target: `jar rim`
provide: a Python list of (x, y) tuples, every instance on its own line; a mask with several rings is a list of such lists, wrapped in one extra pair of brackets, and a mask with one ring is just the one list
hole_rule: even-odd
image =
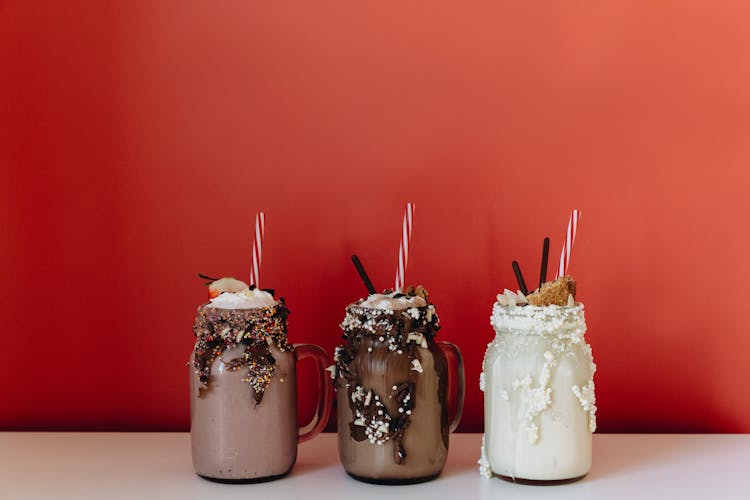
[(586, 329), (583, 303), (577, 303), (573, 306), (535, 306), (531, 305), (519, 306), (503, 306), (496, 303), (493, 308), (490, 322), (497, 334), (508, 334), (534, 336), (582, 336)]

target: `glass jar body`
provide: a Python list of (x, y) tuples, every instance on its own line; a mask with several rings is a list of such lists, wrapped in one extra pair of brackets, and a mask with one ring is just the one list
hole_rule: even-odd
[(590, 347), (583, 338), (583, 330), (570, 331), (570, 323), (561, 322), (556, 327), (539, 330), (533, 328), (509, 329), (496, 325), (496, 337), (488, 347), (484, 362), (485, 424), (483, 458), (487, 472), (509, 478), (536, 481), (562, 481), (581, 478), (590, 471), (592, 456), (592, 433), (595, 428), (595, 413), (593, 379), (595, 368)]
[(210, 372), (211, 376), (209, 384), (203, 387), (196, 374), (192, 356), (190, 364), (191, 444), (194, 469), (198, 475), (206, 478), (229, 482), (246, 482), (268, 480), (288, 473), (295, 463), (298, 443), (296, 370), (296, 357), (294, 351), (282, 351), (274, 346), (268, 347), (275, 360), (275, 371), (260, 403), (256, 403), (251, 385), (244, 381), (246, 370), (231, 370), (226, 367), (230, 361), (241, 356), (244, 350), (244, 345), (227, 350), (213, 361)]
[[(378, 483), (408, 483), (426, 481), (438, 475), (444, 466), (447, 455), (449, 427), (446, 391), (448, 372), (446, 357), (438, 346), (432, 343), (427, 347), (417, 347), (416, 352), (422, 372), (413, 375), (415, 379), (410, 414), (411, 420), (402, 437), (401, 444), (407, 455), (402, 464), (393, 459), (397, 452), (393, 439), (378, 443), (365, 439), (356, 439), (353, 434), (357, 429), (354, 423), (357, 419), (345, 378), (336, 378), (338, 441), (340, 460), (346, 472), (358, 479)], [(399, 415), (399, 405), (393, 395), (393, 389), (409, 378), (412, 367), (408, 356), (389, 350), (387, 344), (372, 338), (367, 338), (360, 344), (350, 368), (356, 371), (360, 385), (365, 393), (372, 391), (371, 404), (375, 404), (374, 396), (385, 407), (383, 411), (395, 416)]]

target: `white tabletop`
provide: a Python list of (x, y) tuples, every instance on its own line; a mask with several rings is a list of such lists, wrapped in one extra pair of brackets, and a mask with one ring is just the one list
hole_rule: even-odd
[(594, 466), (587, 477), (576, 483), (558, 486), (531, 486), (514, 484), (498, 479), (481, 479), (477, 469), (480, 434), (456, 434), (451, 437), (449, 458), (442, 475), (434, 481), (411, 486), (381, 486), (362, 483), (348, 477), (339, 465), (334, 434), (324, 434), (300, 446), (297, 464), (290, 475), (274, 482), (244, 485), (217, 484), (199, 478), (192, 471), (188, 433), (0, 433), (0, 499), (166, 499), (170, 498), (208, 500), (261, 498), (278, 500), (318, 498), (377, 499), (447, 498), (465, 500), (480, 498), (505, 499), (592, 499), (645, 498), (750, 499), (750, 435), (676, 435), (612, 434), (594, 435)]

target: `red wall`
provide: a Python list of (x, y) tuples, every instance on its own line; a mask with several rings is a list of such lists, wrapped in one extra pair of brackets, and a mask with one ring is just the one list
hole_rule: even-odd
[(409, 277), (429, 288), (443, 321), (442, 338), (456, 342), (465, 352), (469, 389), (463, 431), (481, 430), (481, 396), (477, 382), (485, 346), (492, 336), (488, 318), (496, 291), (514, 284), (510, 262), (517, 258), (529, 276), (536, 273), (542, 237), (551, 235), (556, 256), (571, 207), (581, 208), (582, 217), (571, 270), (578, 280), (596, 360), (600, 431), (750, 431), (748, 299), (747, 224), (750, 148), (750, 9), (746, 2), (637, 0), (628, 2), (370, 2), (237, 2), (233, 5), (208, 2), (0, 2), (0, 297), (7, 315), (2, 327), (0, 429), (187, 429), (187, 362), (194, 311), (206, 293), (195, 273), (247, 276), (252, 215), (260, 208), (268, 214), (262, 284), (275, 287), (288, 299), (292, 340), (318, 342), (330, 352), (338, 342), (344, 306), (364, 293), (348, 258), (359, 252), (378, 286), (392, 284), (404, 202), (417, 203)]

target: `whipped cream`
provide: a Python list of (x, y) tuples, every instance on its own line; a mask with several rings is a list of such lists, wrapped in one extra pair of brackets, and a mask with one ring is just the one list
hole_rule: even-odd
[(257, 289), (250, 290), (249, 288), (237, 293), (229, 292), (225, 292), (210, 300), (208, 307), (223, 309), (249, 309), (275, 306), (277, 302), (270, 293)]
[(395, 292), (390, 294), (372, 294), (365, 300), (357, 304), (359, 307), (382, 310), (404, 310), (415, 307), (424, 307), (428, 304), (422, 297), (416, 296), (408, 296), (394, 297), (397, 293)]

